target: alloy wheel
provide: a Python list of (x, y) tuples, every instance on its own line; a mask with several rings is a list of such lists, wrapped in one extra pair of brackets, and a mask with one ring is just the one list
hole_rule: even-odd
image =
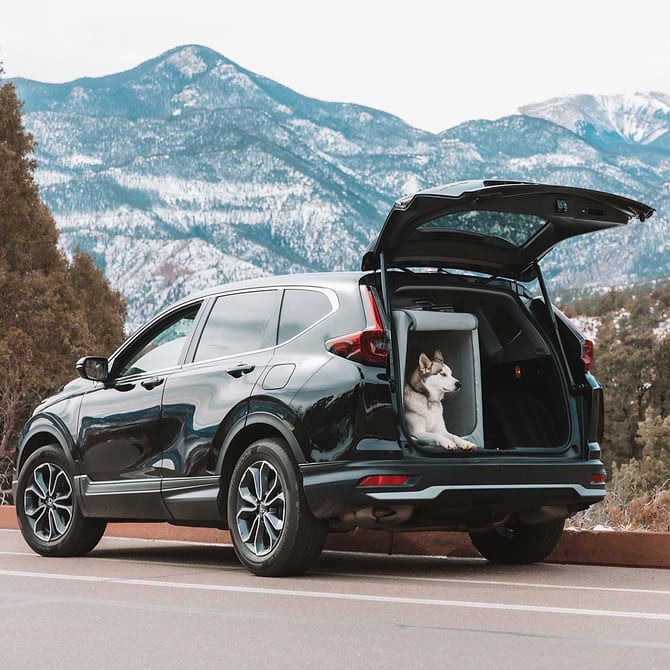
[(35, 467), (24, 493), (24, 506), (25, 514), (32, 531), (36, 537), (45, 542), (52, 542), (61, 538), (69, 528), (73, 515), (73, 492), (69, 477), (63, 469), (54, 463), (47, 462)]
[(280, 476), (276, 469), (266, 460), (253, 463), (245, 470), (238, 485), (236, 515), (236, 524), (242, 543), (256, 556), (266, 556), (277, 546), (284, 526), (285, 510), (285, 497)]

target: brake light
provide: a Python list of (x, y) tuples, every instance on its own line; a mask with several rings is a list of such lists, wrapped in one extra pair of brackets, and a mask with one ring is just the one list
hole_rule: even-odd
[(388, 333), (384, 326), (371, 288), (364, 286), (361, 290), (367, 326), (364, 330), (330, 339), (325, 343), (328, 350), (335, 354), (351, 360), (377, 366), (383, 366), (387, 364), (390, 348), (390, 342)]
[(581, 359), (584, 365), (585, 371), (589, 372), (592, 368), (594, 359), (594, 342), (588, 339), (584, 339), (582, 347), (582, 354)]
[(597, 484), (601, 484), (605, 483), (605, 479), (606, 479), (605, 473), (592, 473), (592, 483)]
[(375, 475), (373, 476), (367, 476), (360, 481), (359, 486), (397, 486), (405, 484), (407, 481), (408, 477), (404, 475)]

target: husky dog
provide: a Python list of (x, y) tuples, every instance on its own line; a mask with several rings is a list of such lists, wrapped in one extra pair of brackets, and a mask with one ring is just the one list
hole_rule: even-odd
[(414, 370), (404, 388), (404, 413), (406, 424), (411, 433), (419, 442), (442, 447), (448, 450), (476, 450), (476, 445), (448, 432), (444, 422), (443, 410), (441, 402), (446, 393), (457, 392), (461, 387), (461, 382), (454, 377), (451, 370), (445, 363), (441, 351), (436, 349), (431, 359), (424, 353), (420, 354), (418, 367)]

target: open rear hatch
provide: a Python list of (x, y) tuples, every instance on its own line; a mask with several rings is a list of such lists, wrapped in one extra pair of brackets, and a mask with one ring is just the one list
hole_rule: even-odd
[[(404, 387), (418, 363), (418, 354), (440, 349), (457, 377), (465, 382), (458, 405), (445, 397), (443, 412), (447, 428), (488, 451), (529, 450), (551, 452), (581, 441), (574, 421), (577, 389), (538, 261), (560, 241), (584, 233), (627, 224), (632, 219), (646, 220), (655, 209), (627, 198), (587, 189), (505, 181), (466, 181), (423, 191), (396, 201), (380, 233), (363, 257), (362, 270), (381, 270), (382, 297), (386, 313), (392, 316), (390, 327), (393, 345), (389, 373), (394, 394), (403, 408)], [(429, 273), (386, 273), (386, 269), (423, 267), (460, 269), (521, 281), (539, 280), (545, 325), (541, 324), (536, 302), (487, 282), (465, 280), (454, 286), (445, 275)], [(468, 318), (474, 323), (461, 333), (451, 322)], [(411, 435), (400, 413), (401, 434)], [(461, 426), (464, 417), (473, 419)], [(425, 444), (423, 450), (436, 451)]]
[(635, 218), (643, 221), (655, 213), (653, 208), (630, 199), (602, 192), (577, 188), (517, 182), (486, 180), (471, 180), (426, 190), (396, 201), (379, 234), (363, 257), (362, 270), (375, 270), (384, 267), (445, 267), (470, 270), (528, 281), (535, 277), (535, 264), (559, 242), (573, 236), (625, 224)]

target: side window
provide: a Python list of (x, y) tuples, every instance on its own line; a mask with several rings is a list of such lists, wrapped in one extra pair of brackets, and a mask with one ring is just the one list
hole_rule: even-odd
[(119, 377), (151, 372), (169, 368), (176, 366), (185, 343), (201, 305), (197, 305), (171, 319), (149, 340), (145, 341), (129, 354), (129, 358), (124, 362), (119, 373)]
[(281, 312), (279, 330), (279, 343), (284, 342), (298, 334), (329, 313), (332, 308), (329, 298), (321, 292), (307, 289), (287, 289), (284, 294)]
[(262, 348), (270, 321), (274, 314), (279, 292), (275, 290), (264, 290), (225, 295), (217, 298), (202, 333), (195, 356), (194, 362), (223, 357)]

